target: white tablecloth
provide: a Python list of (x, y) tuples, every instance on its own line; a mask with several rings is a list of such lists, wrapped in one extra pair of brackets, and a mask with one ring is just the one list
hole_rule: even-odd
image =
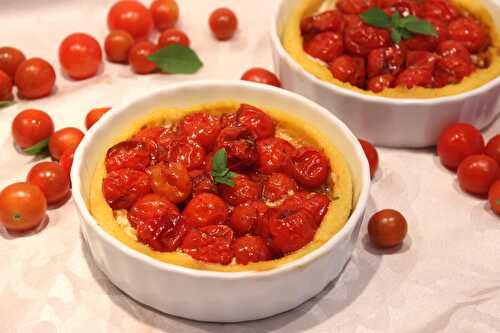
[[(63, 207), (49, 211), (50, 222), (41, 232), (23, 237), (13, 237), (1, 230), (0, 235), (0, 332), (104, 332), (108, 333), (135, 332), (292, 332), (500, 332), (500, 221), (489, 209), (486, 202), (459, 191), (455, 175), (443, 168), (432, 150), (398, 150), (380, 149), (381, 169), (374, 182), (368, 210), (369, 215), (378, 209), (395, 208), (404, 213), (409, 223), (409, 234), (402, 249), (392, 254), (378, 252), (368, 247), (365, 227), (353, 256), (341, 277), (318, 296), (292, 311), (261, 321), (227, 325), (194, 322), (159, 313), (134, 301), (114, 287), (95, 265), (79, 231), (79, 223), (73, 202), (69, 201)], [(105, 63), (98, 77), (79, 82), (69, 81), (61, 74), (57, 58), (58, 45), (67, 34), (79, 31), (90, 33), (102, 41), (107, 33), (106, 16), (111, 0), (29, 0), (20, 1), (0, 0), (0, 44), (17, 46), (28, 55), (45, 57), (57, 68), (57, 92), (51, 97), (33, 101), (23, 101), (10, 108), (0, 110), (0, 188), (23, 179), (35, 160), (16, 151), (10, 133), (11, 120), (24, 108), (39, 108), (51, 114), (58, 128), (69, 126), (84, 127), (84, 118), (89, 109), (100, 106), (112, 106), (158, 87), (180, 81), (214, 78), (221, 79), (238, 79), (244, 70), (256, 65), (272, 68), (268, 29), (269, 17), (276, 0), (179, 0), (181, 11), (180, 27), (186, 30), (206, 66), (197, 74), (190, 76), (159, 75), (139, 76), (131, 73), (129, 67)], [(233, 8), (239, 17), (240, 29), (235, 39), (224, 43), (217, 42), (212, 38), (206, 22), (212, 9), (224, 5)], [(484, 133), (487, 139), (500, 131), (500, 120)]]

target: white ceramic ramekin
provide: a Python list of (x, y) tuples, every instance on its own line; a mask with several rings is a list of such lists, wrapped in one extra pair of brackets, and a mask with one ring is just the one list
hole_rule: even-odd
[[(348, 125), (355, 135), (368, 140), (378, 145), (394, 147), (424, 147), (434, 145), (443, 129), (453, 122), (459, 121), (469, 123), (481, 129), (491, 123), (500, 112), (500, 77), (474, 90), (455, 96), (430, 99), (397, 99), (365, 95), (349, 90), (321, 80), (303, 69), (287, 52), (282, 45), (281, 38), (282, 33), (289, 16), (297, 5), (304, 0), (280, 0), (272, 16), (271, 23), (271, 33), (273, 57), (275, 69), (281, 80), (283, 87), (307, 97), (325, 107)], [(492, 13), (500, 13), (500, 8), (499, 2), (492, 0), (481, 0), (485, 7)], [(493, 15), (497, 27), (500, 27), (500, 15)]]
[[(175, 85), (153, 92), (117, 107), (103, 117), (87, 134), (76, 152), (72, 172), (73, 196), (82, 219), (82, 231), (96, 263), (114, 284), (136, 300), (166, 313), (191, 319), (205, 321), (230, 322), (252, 320), (267, 317), (294, 308), (317, 294), (331, 281), (337, 277), (350, 257), (359, 232), (367, 202), (370, 183), (368, 163), (356, 138), (345, 125), (325, 109), (301, 96), (277, 88), (240, 81), (202, 81)], [(353, 177), (355, 197), (355, 208), (345, 227), (322, 247), (297, 261), (267, 272), (251, 272), (229, 273), (201, 271), (163, 263), (127, 247), (99, 227), (87, 208), (91, 180), (97, 164), (114, 137), (118, 135), (135, 120), (142, 117), (158, 107), (185, 107), (228, 100), (249, 103), (291, 112), (296, 116), (313, 125), (327, 135), (341, 152), (348, 164)]]

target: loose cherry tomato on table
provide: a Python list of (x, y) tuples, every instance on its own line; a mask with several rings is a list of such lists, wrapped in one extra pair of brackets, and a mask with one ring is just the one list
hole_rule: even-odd
[(457, 173), (460, 187), (466, 192), (479, 195), (486, 195), (492, 184), (500, 178), (500, 167), (494, 159), (486, 155), (471, 155), (463, 160), (459, 165)]
[(64, 169), (69, 176), (70, 176), (72, 168), (73, 161), (74, 159), (75, 149), (69, 149), (65, 150), (61, 156), (59, 161), (59, 165)]
[(225, 184), (219, 184), (219, 191), (222, 197), (225, 201), (231, 205), (236, 206), (247, 202), (260, 200), (261, 196), (262, 188), (255, 182), (246, 176), (241, 174), (239, 174), (231, 180), (236, 184), (234, 186), (230, 186)]
[(4, 72), (0, 69), (0, 101), (9, 101), (13, 99), (13, 92), (12, 94), (13, 83), (12, 79)]
[(54, 131), (54, 124), (50, 116), (43, 111), (35, 109), (28, 109), (21, 112), (14, 118), (11, 129), (14, 141), (19, 147), (23, 149), (28, 148), (50, 137)]
[(273, 73), (263, 68), (257, 67), (248, 70), (242, 75), (241, 80), (265, 84), (277, 87), (281, 87), (281, 83), (277, 76)]
[(494, 212), (498, 215), (500, 215), (500, 180), (497, 180), (490, 188), (488, 194), (488, 201), (489, 199), (490, 206)]
[(44, 195), (40, 189), (36, 186), (31, 184), (20, 182), (8, 186), (0, 192), (0, 223), (4, 225), (7, 230), (11, 232), (21, 232), (28, 231), (37, 227), (45, 219), (46, 215), (47, 203)]
[(183, 202), (191, 195), (192, 187), (192, 182), (187, 169), (182, 163), (167, 163), (169, 164), (160, 163), (148, 169), (149, 178), (151, 187), (155, 193), (164, 197), (174, 204), (178, 204)]
[(272, 173), (267, 179), (263, 186), (263, 191), (262, 195), (265, 200), (273, 201), (277, 201), (285, 198), (290, 195), (295, 193), (299, 189), (295, 181), (284, 173)]
[(114, 4), (108, 12), (107, 20), (108, 26), (111, 31), (116, 30), (125, 30), (137, 40), (146, 39), (148, 38), (153, 28), (153, 19), (149, 10), (140, 2), (132, 0), (122, 0)]
[(135, 170), (144, 171), (150, 164), (151, 154), (151, 150), (147, 143), (134, 140), (129, 140), (116, 144), (107, 151), (105, 163), (107, 171), (109, 172), (124, 168), (137, 169)]
[(258, 156), (257, 166), (257, 170), (265, 174), (270, 174), (274, 172), (279, 172), (284, 170), (284, 166), (288, 157), (293, 155), (295, 151), (295, 147), (293, 146), (287, 141), (283, 139), (274, 137), (272, 137), (262, 140), (258, 140), (256, 144)]
[(232, 38), (237, 29), (238, 23), (237, 18), (235, 14), (231, 9), (227, 8), (219, 8), (212, 12), (209, 19), (209, 25), (214, 36), (219, 40), (228, 40)]
[(248, 236), (243, 236), (236, 239), (232, 242), (231, 247), (235, 257), (238, 264), (246, 265), (251, 262), (256, 262), (269, 260), (272, 258), (272, 254), (264, 239), (258, 236), (254, 236), (246, 235)]
[(332, 74), (332, 76), (340, 81), (349, 83), (355, 86), (363, 87), (365, 79), (365, 68), (364, 59), (359, 57), (353, 57), (345, 55), (339, 57), (332, 61), (329, 65), (329, 69)]
[(373, 178), (378, 168), (379, 160), (379, 158), (378, 153), (376, 149), (372, 144), (365, 140), (361, 139), (359, 139), (359, 141), (368, 160), (370, 168), (370, 174), (371, 178)]
[(229, 221), (229, 226), (233, 229), (236, 234), (241, 236), (252, 232), (264, 218), (269, 208), (264, 202), (260, 201), (251, 201), (239, 205), (234, 208), (231, 214)]
[(49, 141), (49, 150), (51, 155), (54, 159), (59, 160), (64, 151), (68, 149), (76, 149), (84, 137), (84, 133), (80, 130), (76, 128), (72, 127), (68, 127), (59, 130), (53, 133)]
[(28, 174), (26, 182), (37, 186), (41, 189), (45, 196), (49, 205), (58, 204), (68, 197), (70, 190), (70, 179), (68, 174), (57, 162), (41, 162), (32, 167)]
[(160, 48), (164, 48), (172, 45), (179, 44), (188, 47), (190, 46), (190, 40), (188, 36), (182, 31), (178, 29), (172, 28), (171, 28), (162, 32), (158, 40), (158, 47)]
[(407, 233), (407, 222), (402, 214), (395, 210), (389, 209), (385, 209), (374, 214), (370, 219), (368, 223), (368, 234), (371, 242), (378, 248), (392, 248), (400, 245), (403, 241)]
[(140, 74), (148, 74), (154, 72), (157, 68), (156, 64), (150, 61), (147, 57), (153, 54), (158, 50), (158, 47), (154, 44), (148, 41), (143, 41), (135, 44), (130, 50), (128, 60), (130, 65), (135, 73)]
[(375, 6), (375, 4), (373, 0), (339, 0), (336, 4), (337, 8), (341, 11), (346, 14), (353, 14), (355, 15), (360, 14), (370, 8)]
[(285, 170), (288, 175), (295, 179), (299, 185), (308, 188), (316, 188), (324, 184), (328, 177), (330, 169), (327, 157), (321, 152), (315, 148), (311, 147), (302, 147), (297, 149), (293, 155), (288, 158), (285, 166)]
[(455, 170), (466, 157), (476, 154), (481, 154), (484, 149), (484, 140), (480, 131), (468, 124), (462, 123), (457, 123), (452, 125), (451, 125), (443, 131), (438, 140), (437, 147), (437, 152), (443, 165), (451, 170)]
[(228, 209), (226, 203), (217, 195), (210, 193), (202, 193), (193, 197), (193, 198), (186, 206), (182, 214), (183, 217), (188, 224), (196, 228), (211, 225), (224, 224), (228, 216)]
[(105, 199), (112, 209), (127, 209), (133, 205), (136, 200), (145, 195), (151, 192), (148, 175), (144, 172), (128, 168), (124, 168), (108, 173), (105, 177), (102, 184), (102, 188)]
[(179, 18), (179, 8), (177, 2), (174, 0), (154, 0), (150, 6), (150, 10), (155, 26), (160, 32), (171, 28), (175, 26)]
[(478, 22), (470, 18), (465, 17), (461, 17), (451, 22), (448, 27), (449, 39), (462, 43), (471, 53), (476, 53), (482, 51), (487, 44), (487, 35), (481, 27)]
[(231, 244), (234, 237), (234, 233), (228, 226), (222, 225), (210, 225), (191, 230), (186, 235), (182, 243), (181, 247), (183, 251), (195, 259), (207, 262), (225, 265), (229, 264), (233, 258), (233, 253), (231, 249)]
[(19, 66), (22, 62), (26, 60), (25, 56), (19, 49), (12, 47), (0, 47), (0, 70), (4, 72), (10, 77), (13, 82), (14, 80), (16, 71)]
[(24, 61), (18, 66), (15, 76), (15, 84), (17, 87), (19, 95), (24, 98), (33, 99), (39, 98), (47, 96), (51, 93), (55, 83), (56, 75), (52, 66), (46, 61), (40, 58), (31, 58)]
[(102, 62), (102, 52), (99, 43), (90, 35), (83, 33), (75, 33), (66, 37), (62, 42), (59, 48), (59, 59), (63, 70), (67, 75), (73, 79), (80, 80), (86, 79), (96, 75)]
[(489, 140), (484, 151), (485, 154), (491, 157), (496, 160), (499, 164), (500, 166), (500, 135), (495, 136)]
[(343, 54), (344, 48), (344, 44), (342, 35), (330, 31), (326, 31), (318, 34), (314, 36), (310, 39), (304, 42), (304, 51), (313, 57), (321, 60), (328, 63)]
[(100, 108), (95, 108), (89, 111), (89, 112), (86, 117), (85, 122), (86, 129), (88, 130), (106, 113), (112, 108), (108, 107), (102, 107)]
[(130, 50), (134, 44), (134, 38), (127, 31), (121, 30), (114, 30), (109, 33), (105, 40), (104, 48), (108, 60), (112, 62), (121, 63), (127, 63)]

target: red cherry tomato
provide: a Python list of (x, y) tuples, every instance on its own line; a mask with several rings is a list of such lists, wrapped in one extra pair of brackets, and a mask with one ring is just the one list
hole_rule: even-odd
[(442, 21), (433, 19), (427, 19), (428, 23), (430, 23), (435, 29), (439, 37), (420, 35), (416, 35), (408, 40), (404, 40), (402, 44), (409, 50), (424, 51), (435, 51), (438, 44), (446, 40), (448, 36), (447, 26)]
[(241, 127), (225, 127), (220, 133), (216, 141), (214, 151), (224, 148), (228, 158), (228, 168), (231, 170), (239, 170), (253, 165), (257, 159), (257, 153), (255, 145), (254, 137), (248, 128)]
[(210, 225), (196, 229), (192, 229), (188, 232), (183, 241), (181, 247), (183, 251), (195, 259), (211, 263), (226, 265), (232, 261), (233, 257), (231, 246), (234, 236), (233, 231), (228, 226), (222, 225)]
[(241, 104), (239, 109), (237, 112), (237, 119), (238, 123), (246, 128), (250, 131), (252, 135), (255, 140), (263, 139), (274, 136), (275, 130), (275, 124), (272, 118), (258, 108), (250, 105), (245, 104)]
[(391, 248), (400, 245), (403, 241), (407, 233), (407, 224), (406, 220), (402, 214), (392, 209), (387, 209), (378, 212), (371, 217), (368, 224), (368, 234), (371, 241), (377, 248)]
[(338, 33), (343, 33), (345, 25), (345, 20), (344, 16), (340, 11), (336, 10), (330, 10), (303, 19), (301, 22), (301, 31), (303, 35), (322, 32), (326, 31), (330, 31)]
[(129, 0), (122, 0), (113, 5), (108, 13), (107, 20), (108, 26), (110, 30), (125, 30), (137, 40), (142, 39), (147, 39), (149, 36), (153, 28), (153, 19), (149, 10), (144, 5), (137, 1)]
[(185, 138), (178, 138), (170, 143), (168, 150), (168, 160), (171, 162), (180, 163), (184, 165), (188, 170), (193, 170), (200, 169), (204, 166), (206, 157), (204, 148), (197, 142), (193, 140)]
[(455, 20), (450, 23), (448, 27), (449, 35), (450, 39), (461, 43), (472, 53), (476, 53), (482, 51), (487, 44), (487, 37), (486, 33), (478, 23), (474, 20), (470, 18), (463, 17)]
[(175, 26), (178, 20), (179, 16), (179, 8), (177, 2), (174, 0), (154, 0), (150, 6), (150, 10), (155, 26), (159, 31), (163, 31), (167, 29), (171, 28)]
[(64, 169), (69, 176), (70, 176), (72, 168), (72, 166), (74, 158), (75, 150), (73, 149), (66, 149), (61, 156), (59, 161), (59, 165)]
[(0, 102), (3, 101), (9, 101), (13, 99), (12, 89), (13, 87), (13, 83), (10, 77), (5, 73), (1, 70), (0, 71)]
[(449, 22), (459, 16), (459, 14), (457, 10), (451, 3), (449, 0), (428, 0), (423, 2), (423, 16), (426, 18), (432, 18), (437, 20), (441, 20), (445, 22)]
[(280, 209), (294, 211), (298, 210), (303, 209), (310, 213), (316, 226), (319, 226), (327, 212), (330, 204), (330, 199), (325, 195), (320, 194), (313, 192), (299, 192), (289, 197), (284, 201), (280, 207)]
[(158, 40), (158, 46), (159, 48), (163, 48), (167, 47), (171, 45), (179, 44), (188, 47), (190, 46), (190, 40), (188, 36), (182, 31), (178, 29), (172, 28), (171, 28), (162, 32)]
[(25, 98), (34, 99), (47, 96), (51, 93), (55, 83), (56, 77), (53, 67), (46, 61), (40, 58), (32, 58), (22, 62), (18, 67), (15, 76), (15, 84), (17, 87), (19, 95)]
[(124, 168), (129, 168), (144, 171), (150, 164), (150, 160), (151, 152), (150, 148), (146, 143), (138, 141), (129, 140), (117, 144), (109, 149), (107, 153), (105, 163), (107, 171), (109, 172)]
[(328, 177), (330, 168), (328, 160), (324, 154), (315, 148), (309, 147), (303, 147), (296, 150), (294, 154), (288, 159), (285, 168), (286, 173), (295, 179), (299, 185), (308, 188), (316, 188), (324, 184)]
[(133, 71), (138, 74), (148, 74), (154, 72), (157, 68), (156, 64), (148, 60), (148, 56), (153, 54), (159, 49), (156, 45), (152, 43), (147, 41), (142, 41), (144, 42), (139, 42), (132, 46), (129, 52), (128, 62), (131, 66)]
[(440, 43), (437, 48), (437, 53), (444, 57), (455, 56), (457, 56), (465, 60), (470, 60), (470, 54), (466, 47), (460, 43), (456, 41), (451, 40), (447, 40)]
[(404, 70), (400, 73), (396, 79), (396, 86), (403, 86), (410, 89), (416, 86), (427, 87), (432, 87), (433, 83), (433, 78), (431, 70), (424, 67), (411, 67)]
[(304, 51), (313, 57), (321, 60), (328, 63), (343, 54), (344, 48), (344, 44), (343, 39), (341, 34), (335, 33), (330, 31), (326, 31), (315, 35), (310, 39), (304, 42)]
[(378, 28), (365, 24), (360, 24), (362, 25), (355, 26), (345, 30), (344, 41), (344, 47), (347, 53), (357, 56), (367, 56), (371, 50), (389, 46), (391, 43), (389, 32), (384, 29)]
[(231, 247), (235, 257), (238, 264), (246, 265), (251, 262), (256, 262), (270, 260), (272, 256), (271, 252), (266, 243), (261, 237), (255, 236), (243, 236), (236, 239), (232, 242)]
[(263, 189), (263, 193), (262, 195), (265, 200), (274, 201), (282, 200), (288, 196), (294, 194), (298, 189), (296, 182), (288, 176), (282, 173), (272, 173), (264, 184)]
[(464, 159), (459, 165), (457, 173), (460, 186), (464, 191), (474, 194), (483, 195), (487, 194), (491, 186), (496, 180), (500, 178), (500, 168), (497, 162), (492, 158), (486, 155), (473, 155)]
[(488, 194), (488, 201), (489, 199), (490, 206), (494, 212), (498, 215), (500, 215), (500, 180), (497, 180), (490, 188)]
[(377, 170), (378, 169), (379, 159), (378, 153), (376, 149), (372, 144), (365, 140), (361, 139), (359, 139), (359, 141), (362, 147), (370, 166), (370, 175), (372, 179), (374, 177)]
[(50, 116), (43, 111), (35, 109), (28, 109), (19, 113), (14, 119), (12, 125), (12, 133), (15, 143), (22, 149), (28, 148), (50, 137), (54, 131), (54, 124)]
[(160, 163), (160, 164), (153, 166), (148, 169), (150, 184), (154, 192), (164, 197), (174, 204), (178, 204), (183, 202), (190, 196), (192, 189), (192, 182), (187, 169), (182, 163), (170, 163), (166, 164)]
[(0, 47), (0, 71), (2, 71), (9, 76), (12, 81), (14, 80), (17, 69), (22, 62), (26, 60), (25, 56), (19, 49), (12, 47)]
[(214, 194), (210, 193), (202, 193), (195, 196), (186, 206), (182, 214), (183, 217), (190, 226), (197, 227), (220, 224), (224, 224), (228, 216), (228, 209), (226, 203), (221, 198)]
[(238, 26), (238, 22), (237, 18), (235, 14), (231, 9), (225, 8), (219, 8), (212, 12), (209, 19), (209, 25), (212, 32), (216, 39), (221, 40), (227, 40), (231, 39), (236, 31)]
[(258, 201), (261, 197), (262, 188), (255, 182), (249, 179), (247, 176), (239, 174), (231, 180), (236, 184), (233, 186), (222, 184), (219, 185), (219, 191), (223, 199), (232, 206), (236, 206), (243, 203), (253, 201)]
[(341, 11), (346, 14), (360, 14), (369, 9), (370, 8), (375, 6), (375, 4), (373, 0), (339, 0), (336, 4), (337, 8)]
[(416, 67), (420, 68), (427, 69), (432, 72), (433, 72), (436, 64), (439, 59), (439, 57), (434, 53), (426, 51), (408, 51), (406, 58), (406, 67)]
[(329, 68), (334, 78), (338, 79), (338, 80), (343, 82), (347, 82), (355, 86), (362, 87), (365, 81), (365, 67), (364, 60), (358, 57), (340, 56), (330, 63)]
[(59, 160), (64, 151), (68, 149), (76, 149), (84, 137), (84, 133), (80, 130), (76, 128), (71, 127), (67, 127), (54, 132), (50, 138), (48, 146), (51, 155), (54, 159)]
[(96, 75), (99, 68), (102, 62), (102, 52), (99, 43), (90, 35), (83, 33), (75, 33), (66, 37), (62, 42), (59, 48), (59, 59), (64, 72), (70, 77), (77, 80), (86, 79)]
[(95, 108), (89, 111), (89, 112), (86, 117), (85, 122), (86, 129), (89, 130), (103, 115), (111, 109), (110, 107), (102, 107), (100, 108)]
[(31, 184), (19, 182), (8, 186), (0, 192), (0, 223), (4, 225), (7, 230), (11, 232), (24, 232), (36, 228), (45, 219), (47, 206), (46, 200), (42, 192), (38, 187)]
[(449, 56), (445, 57), (441, 57), (437, 62), (434, 74), (435, 84), (438, 87), (444, 86), (450, 84), (455, 84), (461, 82), (464, 77), (468, 76), (474, 72), (476, 68), (469, 59), (465, 60), (465, 59), (458, 56)]
[(421, 4), (419, 0), (375, 0), (376, 5), (381, 8), (384, 8), (385, 12), (390, 16), (397, 12), (403, 17), (411, 15), (416, 16), (421, 16)]
[(193, 113), (183, 118), (179, 124), (179, 134), (192, 139), (200, 143), (204, 147), (208, 149), (212, 148), (221, 130), (220, 119), (217, 117), (204, 112), (196, 112), (198, 113)]
[(217, 194), (217, 188), (210, 173), (204, 170), (193, 170), (195, 171), (190, 171), (190, 175), (192, 179), (192, 191), (193, 195), (195, 195), (207, 192), (208, 193), (212, 193)]
[(255, 67), (248, 70), (242, 75), (241, 80), (265, 84), (277, 87), (281, 87), (281, 83), (277, 76), (273, 73), (263, 68)]
[(70, 178), (66, 171), (56, 162), (41, 162), (32, 167), (28, 174), (26, 182), (37, 186), (41, 189), (45, 196), (49, 205), (56, 204), (68, 198), (70, 191)]
[(267, 212), (269, 208), (261, 201), (251, 201), (239, 205), (234, 208), (230, 217), (229, 226), (233, 229), (236, 234), (241, 236), (254, 231), (258, 224), (264, 219)]
[(314, 223), (313, 218), (309, 212), (303, 209), (295, 210), (277, 208), (270, 211), (269, 220), (269, 230), (272, 240), (272, 246), (283, 254), (287, 254), (300, 249), (313, 240), (316, 229)]
[(384, 74), (382, 75), (376, 76), (370, 79), (367, 84), (367, 89), (375, 93), (378, 93), (382, 91), (387, 88), (393, 87), (396, 79), (393, 75), (389, 74)]
[(481, 154), (484, 149), (484, 140), (481, 133), (474, 127), (468, 124), (461, 123), (457, 123), (450, 126), (443, 131), (438, 140), (437, 147), (437, 152), (443, 165), (450, 169), (455, 170), (464, 159), (470, 155)]
[(392, 47), (380, 48), (372, 50), (368, 55), (367, 60), (367, 71), (368, 79), (379, 75), (386, 74), (397, 75), (402, 69), (404, 65), (405, 57), (405, 53), (400, 47), (394, 46)]
[(130, 50), (134, 44), (134, 39), (127, 31), (121, 30), (116, 30), (110, 32), (106, 38), (104, 46), (105, 52), (109, 61), (119, 63), (127, 63)]
[(258, 158), (257, 167), (258, 171), (266, 174), (270, 174), (274, 172), (278, 172), (282, 171), (288, 157), (292, 155), (295, 151), (295, 148), (287, 141), (283, 139), (274, 137), (269, 138), (257, 141), (256, 147), (257, 145)]
[(495, 136), (489, 140), (484, 151), (485, 154), (491, 157), (496, 160), (499, 164), (500, 166), (500, 135)]
[(124, 168), (114, 171), (113, 171), (106, 175), (103, 181), (102, 186), (103, 193), (106, 200), (112, 209), (127, 209), (132, 206), (137, 199), (151, 192), (149, 183), (149, 179), (146, 173), (132, 169)]

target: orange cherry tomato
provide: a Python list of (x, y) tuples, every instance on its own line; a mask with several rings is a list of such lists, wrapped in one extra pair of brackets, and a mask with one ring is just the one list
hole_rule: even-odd
[(66, 37), (62, 42), (59, 48), (59, 59), (64, 72), (70, 77), (77, 80), (86, 79), (96, 75), (102, 62), (102, 53), (101, 48), (96, 39), (89, 35), (84, 33), (75, 33)]
[(51, 155), (54, 159), (59, 160), (64, 151), (68, 149), (76, 149), (83, 138), (84, 134), (81, 130), (71, 127), (67, 127), (54, 132), (49, 141), (49, 150)]
[(373, 178), (378, 168), (379, 160), (378, 154), (376, 148), (370, 143), (369, 142), (362, 139), (358, 139), (368, 160), (370, 168), (370, 174), (371, 178)]
[(443, 165), (450, 169), (455, 170), (466, 157), (476, 154), (481, 154), (484, 149), (484, 140), (479, 130), (469, 124), (461, 123), (457, 123), (450, 126), (443, 131), (438, 140), (437, 147), (437, 152)]
[(386, 209), (378, 212), (370, 218), (368, 225), (368, 234), (371, 241), (376, 247), (383, 248), (391, 248), (400, 245), (403, 241), (407, 233), (407, 222), (402, 214), (395, 210), (390, 209)]
[(0, 71), (0, 101), (9, 101), (13, 99), (12, 89), (13, 87), (13, 83), (11, 79), (6, 73), (1, 70)]
[(486, 195), (488, 192), (491, 186), (496, 180), (500, 178), (500, 167), (494, 159), (486, 155), (472, 155), (463, 160), (460, 164), (457, 173), (460, 187), (466, 192), (479, 195)]
[(127, 63), (130, 50), (134, 43), (134, 39), (127, 31), (121, 30), (116, 30), (110, 32), (106, 38), (104, 47), (106, 54), (108, 60), (112, 62), (121, 63)]
[(52, 65), (46, 61), (40, 58), (32, 58), (22, 62), (17, 69), (15, 76), (15, 84), (17, 87), (19, 95), (25, 98), (34, 99), (47, 96), (51, 93), (55, 83), (56, 75)]
[(500, 215), (500, 180), (498, 180), (490, 187), (488, 195), (489, 202), (492, 209), (497, 215)]
[(128, 60), (131, 66), (133, 71), (138, 74), (148, 74), (154, 72), (157, 68), (156, 64), (147, 59), (147, 57), (153, 54), (157, 51), (158, 47), (154, 44), (148, 41), (144, 41), (136, 44), (132, 47), (130, 51)]
[(43, 111), (35, 109), (28, 109), (21, 112), (14, 118), (11, 129), (12, 129), (12, 133), (15, 143), (22, 149), (28, 148), (50, 137), (54, 131), (54, 124), (50, 116)]
[(183, 202), (190, 196), (192, 189), (192, 181), (187, 168), (182, 163), (169, 163), (167, 164), (161, 163), (149, 168), (148, 170), (150, 186), (155, 193), (164, 197), (174, 204), (178, 204)]
[(49, 205), (59, 203), (68, 197), (70, 190), (70, 179), (68, 174), (57, 162), (40, 162), (33, 167), (28, 173), (26, 182), (37, 186), (42, 190)]
[(150, 6), (150, 10), (155, 26), (159, 31), (163, 31), (171, 28), (175, 26), (179, 18), (179, 8), (177, 2), (174, 0), (154, 0)]
[(144, 39), (148, 38), (153, 28), (153, 19), (149, 10), (140, 2), (132, 0), (123, 0), (117, 2), (113, 5), (108, 13), (107, 20), (108, 26), (110, 30), (124, 30), (131, 34), (136, 40)]
[(0, 70), (4, 72), (13, 80), (15, 76), (17, 69), (22, 62), (26, 60), (25, 56), (19, 49), (12, 47), (0, 47)]
[(74, 159), (75, 149), (66, 149), (61, 156), (59, 161), (59, 165), (64, 169), (69, 176), (70, 176), (72, 168), (73, 161)]
[(488, 142), (485, 149), (485, 154), (495, 159), (500, 166), (500, 135), (496, 135), (488, 141)]
[(281, 83), (277, 76), (273, 73), (263, 68), (255, 67), (248, 70), (242, 75), (241, 80), (248, 81), (265, 84), (277, 87), (281, 87)]
[(232, 38), (237, 29), (238, 23), (237, 18), (235, 14), (231, 9), (225, 8), (219, 8), (212, 12), (209, 19), (209, 25), (215, 37), (219, 40), (227, 40)]
[(110, 107), (103, 107), (101, 108), (95, 108), (90, 111), (89, 112), (86, 117), (85, 122), (86, 129), (89, 130), (103, 115), (111, 109)]
[(170, 45), (179, 44), (189, 47), (190, 45), (190, 40), (188, 36), (182, 31), (178, 29), (173, 28), (163, 31), (161, 34), (158, 41), (158, 47), (160, 48), (164, 48), (170, 46)]

